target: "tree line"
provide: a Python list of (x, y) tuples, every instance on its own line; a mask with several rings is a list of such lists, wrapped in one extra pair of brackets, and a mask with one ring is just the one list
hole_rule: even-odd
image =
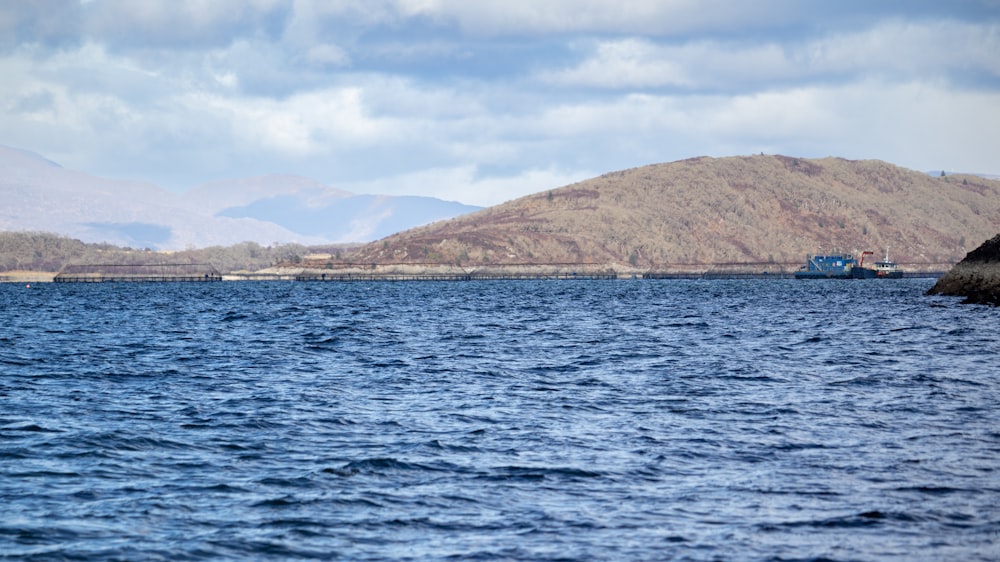
[(172, 252), (162, 252), (121, 247), (105, 243), (87, 243), (65, 236), (44, 232), (0, 232), (0, 271), (59, 271), (67, 264), (95, 264), (150, 265), (169, 263), (197, 263), (210, 265), (220, 272), (226, 272), (242, 270), (254, 271), (280, 263), (298, 262), (305, 255), (318, 249), (292, 243), (263, 246), (254, 242), (245, 242), (229, 246), (216, 246)]

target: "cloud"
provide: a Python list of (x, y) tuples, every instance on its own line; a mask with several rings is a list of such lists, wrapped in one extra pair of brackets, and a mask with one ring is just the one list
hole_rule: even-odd
[(911, 23), (892, 21), (861, 31), (831, 35), (806, 41), (778, 42), (726, 42), (717, 40), (662, 44), (648, 39), (628, 38), (598, 42), (589, 48), (587, 57), (574, 67), (540, 73), (539, 80), (559, 86), (616, 89), (678, 88), (683, 90), (768, 88), (772, 85), (815, 80), (845, 81), (872, 75), (897, 76), (967, 74), (978, 74), (1000, 79), (1000, 30), (1000, 26), (957, 22)]
[(761, 32), (791, 34), (802, 30), (855, 28), (859, 22), (880, 21), (897, 17), (916, 20), (959, 19), (966, 21), (996, 20), (996, 3), (978, 0), (956, 0), (948, 3), (889, 0), (878, 2), (804, 3), (794, 0), (763, 0), (751, 3), (738, 0), (633, 0), (625, 3), (609, 0), (476, 0), (268, 0), (143, 0), (39, 0), (6, 3), (0, 11), (0, 44), (11, 46), (26, 42), (50, 43), (96, 41), (105, 42), (113, 50), (161, 48), (192, 49), (224, 46), (240, 40), (266, 39), (274, 41), (341, 44), (377, 28), (405, 33), (416, 28), (435, 34), (457, 32), (476, 37), (550, 37), (554, 35), (639, 36), (658, 38), (691, 38), (701, 36), (732, 36), (759, 37)]
[(0, 144), (35, 150), (70, 167), (101, 175), (146, 179), (178, 190), (211, 180), (270, 173), (295, 173), (355, 191), (436, 195), (468, 203), (488, 204), (616, 169), (694, 156), (776, 152), (805, 156), (874, 157), (913, 167), (991, 171), (1000, 81), (1000, 13), (978, 1), (802, 3), (798, 1), (590, 0), (246, 0), (55, 1), (3, 3), (0, 15)]
[(491, 36), (500, 35), (530, 35), (560, 33), (615, 33), (661, 35), (685, 34), (701, 30), (753, 26), (784, 19), (781, 14), (795, 13), (794, 9), (784, 11), (773, 8), (790, 3), (772, 0), (752, 3), (717, 0), (634, 0), (627, 2), (613, 2), (605, 0), (549, 0), (542, 2), (527, 0), (481, 0), (474, 2), (459, 0), (401, 0), (396, 4), (400, 13), (410, 17), (419, 16), (455, 25), (469, 33)]
[(474, 205), (486, 206), (560, 186), (567, 185), (597, 175), (592, 171), (563, 171), (552, 168), (524, 170), (515, 175), (505, 176), (483, 176), (475, 165), (449, 168), (434, 168), (374, 180), (341, 184), (339, 188), (358, 193), (378, 193), (390, 195), (424, 195)]
[(54, 106), (54, 95), (51, 91), (45, 90), (41, 90), (19, 95), (12, 96), (13, 101), (9, 110), (15, 113), (28, 114), (43, 114), (52, 110)]
[(246, 98), (230, 98), (219, 96), (197, 94), (183, 97), (182, 103), (195, 111), (207, 109), (228, 123), (234, 137), (267, 150), (273, 150), (292, 156), (306, 156), (333, 149), (340, 145), (362, 146), (378, 142), (391, 134), (392, 124), (389, 120), (372, 118), (367, 115), (363, 105), (363, 92), (356, 88), (344, 88), (297, 94), (281, 100)]
[(281, 29), (288, 10), (287, 2), (280, 0), (213, 0), (209, 2), (197, 0), (145, 0), (138, 2), (127, 0), (99, 0), (85, 4), (81, 31), (86, 37), (100, 38), (114, 47), (147, 48), (152, 47), (169, 47), (188, 49), (210, 46), (224, 46), (241, 37), (273, 33)]
[(347, 52), (343, 48), (330, 44), (320, 44), (309, 47), (306, 53), (305, 58), (309, 63), (321, 66), (325, 66), (342, 67), (350, 65), (350, 58)]
[(535, 149), (566, 165), (607, 170), (700, 155), (718, 156), (764, 152), (816, 157), (831, 156), (880, 159), (917, 169), (930, 169), (929, 162), (940, 160), (956, 163), (953, 169), (982, 169), (994, 144), (991, 139), (1000, 128), (1000, 93), (993, 91), (956, 92), (942, 81), (899, 83), (873, 79), (840, 85), (812, 85), (735, 95), (705, 94), (636, 94), (551, 107), (533, 118), (525, 118), (522, 126), (548, 138)]
[(15, 49), (21, 44), (26, 42), (47, 44), (57, 46), (69, 41), (76, 41), (79, 37), (79, 23), (82, 17), (83, 7), (80, 3), (67, 0), (40, 0), (29, 2), (6, 2), (0, 9), (0, 49), (8, 50)]

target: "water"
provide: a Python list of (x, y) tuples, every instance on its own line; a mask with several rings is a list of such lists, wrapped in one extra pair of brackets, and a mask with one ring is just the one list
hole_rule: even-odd
[(531, 559), (994, 560), (1000, 557), (1000, 309), (960, 305), (956, 299), (923, 296), (930, 280), (819, 282), (761, 281), (598, 281), (312, 284), (300, 283), (1, 285), (0, 295), (0, 558), (22, 560)]

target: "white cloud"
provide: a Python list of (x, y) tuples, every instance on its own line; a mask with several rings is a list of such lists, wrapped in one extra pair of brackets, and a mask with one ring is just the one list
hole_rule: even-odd
[(582, 170), (564, 171), (551, 168), (546, 169), (531, 169), (525, 170), (515, 176), (504, 176), (481, 178), (472, 182), (462, 190), (457, 189), (453, 190), (456, 199), (460, 197), (465, 202), (485, 206), (496, 204), (508, 200), (577, 182), (599, 174), (592, 170)]
[(264, 26), (269, 18), (275, 17), (288, 3), (284, 0), (145, 0), (138, 2), (130, 0), (102, 0), (83, 5), (82, 30), (88, 37), (99, 37), (109, 41), (146, 47), (153, 45), (175, 45), (182, 46), (226, 44), (245, 34), (252, 35)]
[(953, 22), (907, 23), (893, 21), (859, 32), (837, 34), (801, 42), (781, 43), (771, 41), (760, 43), (707, 40), (690, 41), (677, 44), (661, 44), (645, 38), (629, 38), (601, 41), (592, 46), (590, 55), (575, 67), (540, 72), (538, 78), (544, 82), (565, 86), (581, 86), (615, 89), (657, 88), (670, 87), (685, 89), (744, 89), (748, 87), (768, 87), (775, 81), (783, 82), (822, 79), (827, 76), (839, 80), (869, 75), (938, 75), (950, 72), (978, 72), (1000, 77), (1000, 26)]
[(607, 170), (701, 155), (719, 156), (756, 153), (762, 151), (814, 157), (839, 156), (854, 158), (876, 158), (918, 169), (934, 167), (929, 164), (940, 161), (949, 169), (988, 170), (1000, 123), (1000, 92), (956, 92), (942, 81), (897, 83), (874, 79), (840, 85), (814, 85), (735, 95), (632, 94), (603, 100), (553, 106), (533, 117), (525, 116), (521, 124), (526, 129), (545, 136), (544, 143), (562, 164), (571, 161), (574, 152), (603, 160), (591, 169)]
[[(11, 56), (0, 59), (0, 68), (6, 79), (0, 85), (0, 96), (7, 108), (2, 122), (8, 134), (21, 132), (37, 124), (62, 129), (64, 133), (54, 139), (57, 145), (62, 145), (75, 134), (88, 131), (92, 127), (113, 123), (126, 126), (138, 118), (137, 111), (121, 98), (98, 88), (75, 88), (59, 78), (63, 70), (70, 67), (82, 76), (89, 74), (94, 79), (120, 83), (128, 80), (137, 71), (125, 65), (110, 64), (102, 48), (87, 43), (77, 51), (63, 54), (41, 63), (35, 63), (28, 58), (20, 56)], [(48, 103), (29, 114), (14, 112), (15, 102), (30, 92), (44, 92)], [(97, 68), (101, 69), (99, 77), (92, 74)]]
[[(35, 150), (70, 167), (98, 174), (149, 180), (174, 188), (260, 173), (298, 173), (357, 192), (432, 195), (474, 204), (491, 204), (615, 169), (694, 156), (778, 152), (794, 155), (878, 158), (913, 167), (995, 172), (1000, 36), (996, 19), (856, 17), (865, 28), (830, 25), (805, 18), (802, 3), (780, 0), (765, 3), (672, 1), (524, 0), (286, 0), (133, 3), (122, 0), (100, 0), (77, 8), (79, 34), (75, 40), (49, 41), (50, 35), (68, 34), (68, 23), (53, 16), (33, 40), (0, 38), (0, 117), (0, 143)], [(9, 37), (30, 37), (31, 21), (0, 7), (0, 31), (15, 26)]]
[(420, 16), (454, 24), (469, 33), (488, 35), (558, 33), (637, 33), (653, 35), (668, 35), (707, 29), (728, 29), (764, 23), (774, 24), (796, 10), (778, 10), (772, 8), (788, 3), (776, 0), (752, 3), (728, 0), (632, 0), (625, 2), (610, 0), (483, 0), (472, 2), (464, 0), (396, 0), (397, 9), (402, 15), (411, 17)]
[(669, 52), (649, 41), (636, 39), (627, 39), (614, 41), (603, 42), (596, 46), (595, 53), (577, 67), (566, 70), (546, 73), (542, 75), (542, 80), (569, 86), (589, 86), (611, 88), (638, 88), (674, 85), (679, 86), (694, 86), (693, 78), (683, 62), (671, 57)]
[(232, 137), (223, 140), (227, 143), (236, 143), (276, 151), (290, 157), (301, 157), (314, 155), (344, 146), (356, 147), (376, 143), (391, 135), (393, 125), (389, 120), (368, 117), (363, 104), (363, 92), (355, 87), (303, 93), (279, 100), (264, 98), (227, 97), (211, 94), (197, 93), (183, 96), (180, 103), (187, 107), (191, 114), (207, 111), (227, 123)]
[(376, 193), (390, 195), (423, 195), (473, 205), (487, 206), (583, 180), (597, 174), (588, 170), (566, 171), (554, 169), (529, 169), (512, 176), (482, 176), (476, 166), (467, 165), (451, 168), (435, 168), (368, 181), (339, 184), (338, 188), (357, 193)]
[(322, 66), (345, 67), (350, 65), (350, 57), (344, 49), (338, 46), (324, 43), (309, 47), (304, 58), (310, 63)]
[(838, 88), (819, 91), (816, 96), (816, 103), (826, 107), (826, 112), (842, 122), (833, 139), (826, 139), (822, 127), (813, 133), (814, 145), (827, 147), (828, 154), (856, 158), (877, 158), (918, 170), (942, 168), (972, 172), (992, 170), (995, 166), (995, 152), (997, 133), (1000, 129), (1000, 91), (956, 91), (941, 81), (925, 82), (889, 83), (870, 81)]
[[(841, 104), (831, 105), (838, 93), (843, 94), (843, 88), (818, 88), (811, 87), (749, 94), (732, 97), (718, 98), (715, 106), (694, 114), (690, 125), (706, 132), (708, 137), (753, 140), (768, 142), (786, 142), (790, 139), (812, 139), (818, 135), (824, 135), (831, 139), (837, 139), (850, 132), (846, 127), (855, 124), (849, 112), (857, 112), (865, 106), (843, 108)], [(838, 109), (846, 109), (847, 115), (838, 114)]]

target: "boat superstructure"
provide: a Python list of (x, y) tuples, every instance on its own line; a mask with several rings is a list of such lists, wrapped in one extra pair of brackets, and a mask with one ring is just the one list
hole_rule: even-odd
[(806, 265), (794, 274), (797, 279), (828, 279), (839, 278), (844, 279), (851, 278), (853, 270), (859, 265), (857, 260), (852, 254), (841, 254), (814, 255), (808, 256)]
[(889, 252), (887, 247), (883, 260), (874, 263), (874, 269), (878, 278), (901, 278), (903, 274), (897, 263), (893, 262), (889, 259)]

